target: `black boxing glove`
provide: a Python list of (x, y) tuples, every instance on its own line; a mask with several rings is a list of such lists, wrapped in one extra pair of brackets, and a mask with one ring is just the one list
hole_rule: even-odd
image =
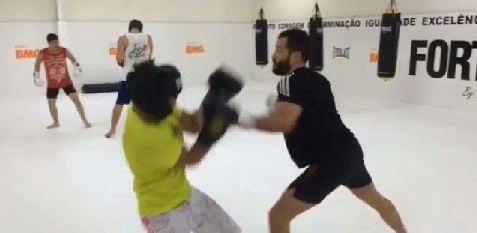
[(209, 89), (201, 105), (201, 107), (206, 99), (213, 97), (221, 97), (227, 102), (241, 91), (243, 87), (243, 82), (239, 75), (235, 73), (229, 69), (225, 67), (220, 67), (212, 73), (209, 77), (208, 81)]
[(226, 132), (229, 126), (237, 123), (239, 117), (238, 113), (235, 109), (231, 107), (226, 105), (226, 99), (218, 96), (211, 95), (203, 100), (202, 109), (203, 124), (201, 130), (197, 139), (197, 143), (204, 147), (209, 148), (217, 142)]

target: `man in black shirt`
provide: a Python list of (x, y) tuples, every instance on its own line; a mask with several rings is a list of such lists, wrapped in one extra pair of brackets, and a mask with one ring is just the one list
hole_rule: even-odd
[(309, 38), (306, 32), (296, 29), (283, 31), (279, 36), (273, 56), (273, 72), (277, 75), (284, 76), (277, 86), (278, 98), (273, 109), (266, 117), (254, 118), (243, 114), (238, 122), (243, 126), (269, 132), (283, 132), (288, 150), (292, 159), (298, 167), (307, 169), (296, 180), (292, 182), (269, 213), (270, 233), (289, 233), (290, 222), (297, 216), (318, 204), (329, 194), (341, 185), (348, 187), (354, 195), (376, 210), (387, 224), (397, 233), (402, 233), (406, 232), (398, 212), (392, 203), (377, 191), (365, 166), (361, 147), (354, 135), (344, 124), (336, 108), (329, 81), (323, 76), (307, 68), (306, 63), (309, 57)]

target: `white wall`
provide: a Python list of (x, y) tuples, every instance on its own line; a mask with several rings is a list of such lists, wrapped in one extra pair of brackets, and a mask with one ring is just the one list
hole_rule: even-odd
[[(60, 37), (60, 43), (68, 48), (76, 55), (84, 69), (84, 77), (80, 80), (75, 80), (75, 84), (113, 82), (119, 81), (122, 74), (113, 57), (109, 55), (109, 48), (114, 46), (119, 36), (127, 31), (128, 21), (132, 18), (138, 18), (144, 22), (144, 31), (152, 35), (155, 43), (155, 56), (158, 62), (174, 63), (182, 70), (185, 85), (204, 83), (209, 73), (222, 62), (230, 63), (244, 72), (247, 78), (254, 67), (253, 43), (253, 31), (249, 21), (252, 17), (253, 0), (205, 0), (201, 1), (179, 0), (172, 1), (162, 0), (117, 1), (109, 0), (96, 1), (92, 0), (59, 0), (57, 5), (56, 0), (1, 0), (0, 5), (0, 35), (10, 35), (2, 38), (1, 48), (8, 55), (0, 57), (0, 69), (4, 70), (3, 81), (9, 85), (0, 86), (0, 96), (16, 97), (32, 93), (36, 95), (44, 94), (43, 88), (34, 88), (32, 80), (34, 58), (16, 59), (15, 53), (19, 44), (24, 49), (36, 50), (46, 46), (45, 37), (48, 32), (57, 32)], [(186, 46), (191, 43), (204, 48), (204, 54), (186, 54)], [(45, 71), (42, 66), (42, 77)], [(24, 90), (21, 94), (16, 90)]]
[(67, 21), (124, 21), (136, 17), (146, 21), (177, 22), (240, 22), (249, 21), (252, 13), (250, 10), (253, 6), (254, 0), (176, 0), (172, 1), (168, 0), (141, 0), (129, 1), (123, 0), (119, 1), (113, 0), (83, 0), (79, 1), (75, 0), (59, 0), (61, 10), (60, 19)]
[[(371, 99), (393, 100), (413, 104), (447, 108), (451, 110), (460, 110), (477, 112), (477, 82), (475, 78), (477, 67), (477, 49), (472, 50), (472, 56), (469, 60), (471, 81), (444, 78), (436, 79), (432, 78), (426, 73), (426, 62), (418, 62), (417, 76), (409, 75), (410, 48), (411, 40), (422, 39), (434, 40), (441, 39), (448, 41), (455, 40), (464, 40), (472, 43), (477, 37), (475, 29), (476, 24), (464, 25), (422, 26), (421, 17), (417, 17), (417, 27), (403, 27), (401, 34), (397, 76), (392, 81), (384, 82), (377, 77), (376, 73), (377, 65), (369, 63), (370, 50), (378, 48), (379, 38), (379, 27), (365, 27), (365, 19), (379, 19), (390, 1), (383, 1), (378, 4), (376, 0), (349, 1), (345, 0), (319, 0), (321, 13), (325, 20), (342, 20), (361, 19), (362, 23), (361, 28), (324, 28), (325, 42), (324, 49), (325, 63), (323, 73), (331, 82), (336, 95), (340, 97), (360, 98), (364, 101)], [(423, 13), (423, 15), (452, 15), (456, 17), (461, 13), (466, 13), (477, 16), (477, 0), (424, 0), (420, 1), (408, 0), (397, 0), (399, 10), (406, 16)], [(315, 1), (305, 0), (286, 1), (282, 0), (261, 0), (256, 3), (254, 19), (258, 17), (258, 8), (263, 7), (267, 18), (271, 24), (298, 22), (306, 24), (311, 15)], [(350, 59), (332, 59), (332, 52), (333, 46), (340, 48), (351, 47)], [(277, 78), (270, 74), (270, 65), (264, 68), (256, 68), (256, 75), (257, 79), (272, 80)], [(269, 50), (271, 55), (278, 34), (281, 29), (270, 29), (269, 34)], [(470, 100), (462, 95), (468, 87), (472, 88), (474, 95)], [(419, 53), (426, 53), (428, 49), (420, 49)], [(460, 76), (461, 69), (457, 67), (457, 76)]]
[(52, 22), (43, 22), (35, 23), (31, 22), (19, 23), (4, 23), (0, 22), (0, 35), (2, 35), (2, 43), (0, 43), (0, 50), (4, 53), (0, 57), (0, 69), (2, 70), (2, 74), (0, 77), (2, 84), (0, 88), (0, 96), (9, 96), (20, 97), (34, 93), (36, 94), (43, 93), (43, 90), (34, 88), (33, 79), (33, 74), (34, 58), (25, 58), (17, 59), (16, 54), (16, 50), (33, 50), (44, 46), (46, 38), (45, 39), (46, 34), (56, 30), (56, 25)]
[[(477, 31), (473, 30), (477, 25), (477, 12), (467, 14), (473, 17), (473, 24), (465, 25), (448, 25), (422, 26), (422, 17), (454, 16), (456, 20), (460, 13), (446, 14), (404, 15), (404, 17), (415, 17), (416, 26), (403, 26), (400, 40), (397, 73), (396, 77), (390, 81), (385, 82), (377, 77), (377, 64), (369, 62), (371, 50), (378, 50), (380, 27), (366, 27), (366, 20), (374, 19), (378, 21), (379, 17), (353, 18), (361, 21), (361, 27), (343, 28), (339, 27), (328, 27), (324, 29), (324, 55), (325, 61), (323, 73), (330, 81), (336, 95), (340, 97), (359, 98), (365, 101), (370, 99), (379, 100), (391, 100), (413, 104), (477, 112), (477, 48), (473, 49), (469, 60), (470, 68), (470, 80), (462, 80), (460, 66), (457, 66), (456, 79), (449, 79), (445, 76), (441, 78), (432, 78), (426, 71), (426, 62), (418, 61), (417, 66), (417, 75), (409, 75), (411, 47), (411, 40), (426, 40), (430, 42), (439, 39), (449, 42), (459, 40), (477, 44)], [(288, 21), (270, 21), (277, 27), (269, 30), (269, 48), (271, 54), (277, 37), (280, 30), (276, 28), (284, 23), (299, 22), (306, 26), (307, 20), (296, 19)], [(265, 69), (256, 68), (256, 75), (259, 79), (272, 80), (277, 78), (270, 72), (271, 66), (270, 63)], [(350, 48), (350, 59), (333, 58), (333, 47), (342, 48)], [(468, 86), (473, 89), (474, 95), (470, 100), (462, 95)], [(351, 20), (351, 18), (332, 19), (328, 18), (324, 21)], [(421, 48), (417, 52), (427, 54), (428, 48)], [(457, 53), (462, 55), (462, 49)]]
[(33, 0), (35, 1), (27, 0), (0, 0), (0, 22), (4, 22), (6, 21), (10, 22), (27, 21), (52, 21), (56, 20), (57, 11), (55, 5), (56, 5), (55, 0)]
[[(321, 12), (324, 18), (330, 18), (360, 16), (374, 16), (379, 15), (384, 12), (390, 0), (357, 0), (353, 1), (347, 0), (318, 0)], [(313, 11), (315, 0), (256, 0), (253, 18), (257, 18), (260, 7), (264, 8), (268, 20), (282, 20), (305, 19), (310, 17)], [(477, 11), (477, 1), (473, 0), (418, 0), (398, 0), (397, 3), (399, 10), (408, 14), (429, 13), (436, 13), (462, 11)]]
[(56, 32), (56, 12), (54, 0), (37, 0), (33, 1), (25, 0), (2, 0), (0, 3), (0, 34), (2, 37), (0, 45), (0, 50), (4, 52), (0, 58), (0, 68), (2, 71), (0, 78), (3, 84), (0, 88), (0, 96), (12, 96), (18, 98), (27, 95), (34, 94), (36, 95), (43, 94), (43, 90), (34, 87), (32, 78), (33, 70), (34, 58), (25, 58), (17, 59), (16, 54), (17, 50), (33, 50), (44, 46), (46, 38), (46, 34), (50, 32)]
[[(176, 65), (182, 72), (184, 85), (204, 83), (209, 74), (222, 63), (230, 64), (243, 71), (245, 76), (250, 76), (254, 66), (253, 53), (253, 32), (249, 23), (194, 23), (144, 23), (144, 31), (152, 35), (154, 42), (154, 56), (158, 63), (170, 63)], [(118, 82), (123, 74), (116, 64), (114, 57), (107, 54), (111, 45), (115, 45), (118, 36), (127, 31), (127, 23), (101, 22), (65, 22), (66, 32), (67, 37), (65, 42), (79, 60), (84, 70), (84, 82), (91, 83)], [(203, 47), (205, 51), (201, 54), (186, 54), (186, 46), (192, 44)]]
[[(222, 62), (229, 63), (240, 69), (244, 76), (259, 79), (271, 79), (270, 67), (256, 68), (254, 64), (254, 40), (251, 22), (256, 18), (259, 6), (264, 6), (267, 17), (272, 22), (283, 18), (286, 22), (305, 21), (310, 15), (314, 1), (295, 0), (291, 1), (277, 0), (251, 1), (208, 0), (204, 1), (178, 0), (172, 2), (164, 0), (115, 1), (111, 0), (98, 1), (90, 0), (77, 1), (69, 0), (59, 1), (59, 15), (56, 14), (56, 3), (50, 0), (25, 1), (2, 0), (0, 4), (0, 33), (10, 36), (2, 38), (1, 48), (8, 55), (0, 57), (0, 68), (5, 71), (1, 81), (10, 84), (0, 87), (0, 96), (19, 96), (17, 89), (29, 90), (25, 93), (43, 93), (42, 89), (33, 88), (31, 77), (33, 67), (33, 59), (15, 59), (16, 45), (34, 49), (46, 46), (45, 35), (49, 32), (59, 31), (61, 42), (77, 56), (85, 71), (82, 83), (117, 82), (122, 74), (116, 65), (113, 57), (108, 54), (109, 47), (114, 45), (118, 36), (126, 32), (128, 20), (134, 17), (144, 21), (144, 30), (152, 35), (156, 44), (154, 52), (158, 62), (166, 62), (175, 64), (183, 71), (185, 85), (204, 83), (208, 73)], [(477, 89), (475, 82), (441, 79), (431, 79), (423, 71), (423, 64), (419, 63), (418, 77), (414, 77), (407, 74), (409, 59), (409, 48), (410, 40), (420, 37), (431, 39), (459, 39), (472, 40), (477, 37), (474, 33), (475, 24), (460, 27), (454, 26), (428, 27), (424, 30), (417, 28), (403, 28), (399, 61), (398, 79), (385, 84), (375, 76), (376, 65), (367, 62), (370, 49), (377, 48), (379, 28), (361, 28), (357, 29), (329, 28), (325, 29), (325, 69), (323, 73), (329, 77), (337, 93), (345, 93), (349, 96), (391, 99), (412, 103), (460, 109), (475, 109), (475, 101), (463, 101), (459, 96), (467, 85)], [(343, 0), (319, 1), (322, 13), (327, 20), (343, 16), (364, 15), (381, 15), (388, 1), (378, 5), (374, 0), (347, 1)], [(398, 5), (400, 10), (408, 14), (416, 12), (466, 12), (473, 9), (477, 13), (477, 1), (472, 0), (438, 1), (423, 1), (399, 0)], [(338, 64), (330, 56), (332, 46), (352, 46), (352, 56), (349, 61)], [(185, 54), (185, 48), (190, 42), (205, 48), (202, 54), (191, 55)], [(279, 30), (271, 30), (269, 44), (271, 53)], [(31, 21), (43, 21), (43, 23), (27, 23)], [(403, 94), (403, 90), (407, 90), (411, 93)], [(452, 27), (452, 34), (448, 29)]]
[[(59, 0), (59, 27), (62, 43), (71, 49), (73, 53), (77, 56), (85, 71), (83, 82), (91, 83), (114, 82), (118, 81), (123, 74), (115, 63), (114, 57), (108, 55), (109, 48), (115, 45), (118, 37), (127, 32), (128, 21), (133, 18), (141, 19), (144, 24), (144, 32), (151, 34), (155, 43), (154, 50), (154, 56), (159, 63), (171, 63), (178, 66), (182, 70), (185, 85), (204, 83), (208, 74), (221, 63), (230, 63), (244, 71), (253, 71), (253, 31), (250, 23), (253, 1), (208, 0), (204, 1), (178, 0), (174, 1), (162, 0), (117, 1), (109, 0), (98, 1), (92, 0), (75, 1), (69, 0)], [(191, 55), (186, 53), (186, 46), (192, 43), (205, 49), (204, 53)]]
[[(68, 0), (59, 0), (59, 28), (63, 44), (71, 48), (81, 61), (85, 71), (84, 82), (93, 83), (118, 81), (122, 74), (116, 65), (113, 57), (108, 55), (108, 49), (116, 43), (118, 37), (127, 31), (128, 21), (133, 18), (141, 19), (144, 23), (144, 31), (152, 35), (155, 44), (154, 54), (158, 62), (171, 63), (180, 67), (183, 73), (185, 85), (203, 83), (211, 70), (223, 62), (235, 64), (243, 70), (252, 70), (253, 60), (246, 59), (253, 56), (253, 32), (250, 26), (251, 10), (254, 1), (248, 0), (208, 0), (202, 1), (180, 0), (173, 1), (165, 0), (149, 0), (125, 1), (105, 0), (101, 1), (91, 0), (76, 1)], [(186, 55), (186, 46), (192, 42), (198, 46), (202, 46), (205, 50), (203, 54)], [(245, 50), (238, 44), (251, 49)]]

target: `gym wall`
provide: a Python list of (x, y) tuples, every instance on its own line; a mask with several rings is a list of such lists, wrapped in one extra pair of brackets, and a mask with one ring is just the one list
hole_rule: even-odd
[(34, 58), (38, 48), (42, 48), (45, 44), (45, 38), (47, 33), (56, 31), (56, 13), (54, 0), (37, 0), (33, 1), (23, 0), (2, 0), (0, 3), (0, 33), (1, 37), (0, 50), (3, 54), (0, 57), (0, 69), (2, 70), (0, 77), (2, 84), (0, 87), (0, 96), (5, 96), (19, 98), (26, 95), (38, 95), (44, 92), (44, 89), (35, 88), (32, 77), (33, 73)]
[[(345, 0), (292, 0), (259, 0), (255, 1), (253, 18), (257, 18), (258, 11), (262, 6), (266, 11), (266, 15), (269, 20), (291, 20), (299, 18), (306, 18), (311, 15), (313, 6), (317, 1), (325, 18), (354, 17), (362, 17), (379, 15), (384, 12), (389, 0), (378, 1), (376, 0), (357, 0), (353, 1)], [(398, 9), (409, 14), (434, 13), (443, 13), (467, 11), (477, 11), (477, 2), (473, 0), (421, 0), (417, 1), (411, 0), (397, 0)]]
[[(348, 9), (358, 7), (362, 15), (372, 15), (372, 12), (360, 5), (376, 9), (373, 16), (340, 16), (339, 10), (336, 6), (345, 5), (327, 1), (320, 1), (320, 8), (325, 22), (324, 35), (324, 68), (322, 72), (331, 82), (333, 89), (338, 99), (376, 100), (395, 101), (464, 111), (477, 112), (477, 39), (477, 1), (431, 1), (422, 1), (426, 4), (408, 0), (400, 0), (397, 7), (402, 11), (405, 25), (401, 27), (397, 72), (396, 77), (386, 82), (377, 77), (377, 50), (379, 46), (380, 27), (376, 25), (386, 7), (386, 2), (379, 7), (361, 0), (359, 5), (345, 7), (344, 12), (355, 14)], [(307, 24), (312, 11), (313, 1), (297, 1), (292, 4), (282, 1), (265, 1), (264, 8), (269, 24), (269, 46), (270, 56), (273, 51), (278, 33), (288, 27), (297, 26), (307, 30)], [(256, 68), (256, 77), (265, 80), (278, 79), (270, 72), (271, 64), (264, 68)], [(462, 73), (462, 66), (453, 64), (465, 53), (469, 53), (469, 58), (464, 60), (467, 72)], [(300, 15), (285, 10), (289, 6), (304, 13)], [(415, 54), (411, 56), (411, 47), (413, 43), (416, 47)], [(423, 54), (423, 60), (416, 60), (418, 54)], [(411, 12), (425, 12), (423, 13), (407, 13), (407, 8)], [(417, 46), (420, 42), (428, 45)], [(458, 51), (453, 56), (451, 50)], [(412, 4), (418, 4), (413, 9)], [(281, 11), (283, 15), (274, 12)], [(452, 11), (446, 10), (451, 6)], [(285, 5), (276, 5), (280, 2)], [(414, 64), (416, 69), (411, 69)], [(329, 5), (331, 10), (326, 9)], [(432, 68), (429, 72), (428, 66)]]
[(57, 17), (56, 2), (55, 0), (37, 0), (33, 1), (25, 0), (2, 0), (0, 3), (0, 22), (32, 22), (45, 21), (50, 22), (55, 21)]
[(135, 17), (139, 18), (145, 21), (176, 22), (188, 22), (192, 23), (203, 22), (240, 22), (249, 21), (252, 14), (251, 9), (255, 1), (251, 0), (241, 0), (237, 1), (223, 0), (142, 0), (128, 1), (122, 0), (118, 1), (112, 0), (100, 0), (102, 1), (90, 0), (75, 1), (73, 0), (58, 0), (60, 8), (60, 19), (67, 21), (123, 21)]
[[(232, 24), (224, 23), (172, 23), (144, 22), (144, 31), (152, 35), (155, 44), (153, 55), (159, 63), (172, 63), (181, 69), (184, 85), (204, 83), (211, 71), (216, 68), (223, 62), (230, 64), (241, 70), (250, 70), (253, 65), (253, 50), (244, 48), (252, 48), (253, 44), (252, 31), (249, 23), (236, 23)], [(65, 28), (63, 43), (72, 49), (84, 69), (84, 81), (90, 83), (116, 82), (120, 80), (122, 72), (116, 64), (113, 51), (116, 46), (117, 37), (127, 32), (128, 22), (62, 22), (61, 27)]]
[[(245, 77), (250, 77), (254, 69), (253, 30), (250, 23), (252, 16), (253, 1), (238, 1), (216, 0), (197, 1), (183, 0), (169, 1), (165, 0), (151, 1), (147, 0), (131, 1), (93, 0), (71, 1), (46, 1), (10, 0), (0, 2), (0, 32), (4, 35), (10, 35), (2, 38), (1, 47), (6, 54), (0, 58), (0, 68), (4, 70), (3, 81), (9, 85), (0, 86), (0, 96), (20, 97), (18, 90), (22, 90), (21, 96), (32, 94), (37, 95), (43, 94), (44, 90), (33, 85), (32, 74), (36, 50), (47, 46), (45, 39), (46, 33), (57, 32), (60, 37), (60, 43), (69, 49), (76, 56), (83, 68), (84, 74), (81, 80), (75, 80), (76, 84), (118, 82), (123, 74), (115, 62), (114, 55), (117, 38), (127, 32), (129, 19), (138, 18), (144, 22), (144, 31), (151, 34), (155, 43), (154, 56), (158, 62), (176, 64), (182, 71), (185, 85), (205, 83), (208, 74), (222, 63), (231, 64), (242, 71)], [(44, 70), (42, 66), (42, 76), (44, 79)]]
[(250, 24), (252, 1), (234, 1), (218, 0), (196, 1), (185, 0), (171, 1), (151, 1), (147, 0), (133, 1), (116, 1), (108, 0), (102, 1), (89, 0), (85, 1), (60, 1), (60, 30), (63, 30), (63, 43), (74, 49), (84, 68), (85, 81), (89, 83), (116, 82), (121, 78), (122, 73), (115, 63), (114, 55), (109, 53), (114, 50), (118, 36), (127, 32), (128, 21), (134, 17), (144, 21), (144, 31), (152, 35), (155, 44), (154, 49), (154, 56), (159, 63), (171, 63), (178, 66), (182, 72), (184, 85), (204, 83), (209, 73), (223, 62), (232, 64), (239, 69), (252, 71), (253, 60), (248, 58), (253, 57), (253, 49), (242, 49), (253, 47), (253, 33)]

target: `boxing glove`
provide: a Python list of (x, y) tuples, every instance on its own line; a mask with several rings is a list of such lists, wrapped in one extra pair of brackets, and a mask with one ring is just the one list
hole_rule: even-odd
[[(238, 125), (244, 128), (250, 129), (256, 127), (256, 118), (253, 116), (249, 114), (241, 112), (238, 121)], [(278, 96), (276, 93), (273, 93), (269, 95), (266, 100), (266, 105), (268, 112), (270, 112), (274, 110), (276, 102), (277, 102)]]
[(35, 71), (33, 75), (34, 77), (34, 82), (37, 87), (42, 87), (44, 84), (43, 80), (41, 80), (40, 75), (41, 74), (37, 71)]
[(74, 74), (73, 72), (75, 78), (81, 78), (82, 74), (82, 70), (79, 63), (75, 63), (73, 66), (73, 70)]
[(269, 112), (273, 110), (277, 101), (278, 97), (279, 96), (275, 93), (270, 94), (267, 98), (266, 101), (266, 103), (267, 109)]
[(248, 129), (252, 129), (256, 127), (256, 118), (249, 114), (243, 113), (242, 112), (238, 118), (237, 123), (237, 124), (242, 127)]
[(216, 143), (226, 132), (229, 126), (238, 122), (238, 114), (236, 110), (230, 106), (226, 105), (226, 99), (219, 96), (214, 96), (212, 95), (203, 100), (202, 109), (203, 124), (198, 136), (197, 141), (201, 146), (206, 147), (210, 147)]
[(208, 98), (217, 97), (221, 97), (227, 102), (241, 91), (243, 87), (243, 82), (239, 75), (235, 73), (230, 69), (224, 66), (222, 66), (213, 72), (209, 77), (208, 81), (209, 89), (201, 105), (201, 107)]

